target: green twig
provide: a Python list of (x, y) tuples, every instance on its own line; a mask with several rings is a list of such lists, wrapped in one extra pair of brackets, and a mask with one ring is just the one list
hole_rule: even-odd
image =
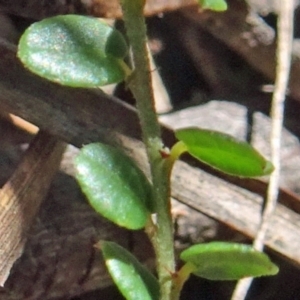
[(144, 0), (121, 0), (126, 31), (132, 50), (132, 55), (134, 70), (129, 86), (136, 100), (143, 136), (143, 140), (146, 146), (148, 158), (150, 164), (153, 187), (153, 199), (156, 209), (156, 221), (153, 228), (148, 228), (155, 249), (157, 262), (157, 269), (161, 290), (161, 299), (166, 300), (170, 299), (172, 284), (171, 276), (175, 271), (174, 247), (173, 238), (173, 230), (170, 206), (169, 173), (165, 167), (160, 152), (163, 146), (160, 129), (154, 106), (154, 99), (150, 74), (149, 60), (147, 52), (146, 39), (146, 27), (143, 15)]

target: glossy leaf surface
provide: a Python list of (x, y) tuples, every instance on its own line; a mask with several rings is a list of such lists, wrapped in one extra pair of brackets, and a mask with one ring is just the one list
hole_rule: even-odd
[(215, 11), (219, 11), (219, 12), (227, 10), (227, 4), (225, 0), (198, 0), (198, 2), (201, 8), (206, 9), (214, 10)]
[(159, 300), (159, 285), (157, 279), (129, 252), (120, 246), (113, 242), (101, 241), (100, 245), (107, 267), (115, 283), (125, 298), (129, 300)]
[(272, 164), (268, 161), (257, 151), (250, 145), (246, 142), (240, 141), (229, 135), (217, 131), (195, 128), (187, 128), (176, 131), (176, 137), (183, 142), (186, 151), (199, 160), (225, 173), (241, 177), (255, 177), (270, 174), (273, 170)]
[(209, 243), (194, 245), (181, 253), (180, 258), (184, 261), (193, 265), (194, 265), (194, 269), (193, 273), (198, 276), (208, 279), (215, 280), (237, 280), (246, 277), (254, 277), (270, 275), (275, 275), (278, 271), (278, 267), (272, 263), (266, 254), (256, 251), (250, 246), (236, 243), (216, 242)]
[(92, 88), (121, 81), (127, 76), (128, 68), (122, 60), (127, 53), (127, 46), (122, 34), (99, 19), (91, 17), (74, 15), (61, 15), (45, 19), (30, 26), (21, 37), (18, 50), (18, 56), (25, 66), (33, 72), (47, 79), (67, 86)]
[(100, 214), (120, 226), (130, 229), (140, 229), (144, 227), (150, 214), (149, 210), (151, 198), (151, 186), (144, 174), (136, 165), (133, 161), (119, 150), (110, 146), (98, 143), (95, 143), (84, 146), (75, 160), (75, 166), (77, 170), (77, 179), (91, 206)]

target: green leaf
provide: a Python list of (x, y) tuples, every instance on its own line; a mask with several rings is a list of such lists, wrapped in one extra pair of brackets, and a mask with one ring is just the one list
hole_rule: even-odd
[(159, 285), (157, 279), (129, 252), (120, 246), (113, 242), (102, 241), (99, 243), (105, 260), (106, 265), (115, 283), (125, 298), (129, 300), (159, 300)]
[(274, 275), (278, 273), (278, 267), (270, 261), (267, 255), (261, 252), (254, 250), (253, 247), (246, 245), (234, 243), (220, 242), (212, 242), (210, 243), (194, 245), (181, 253), (180, 258), (189, 264), (195, 265), (192, 271), (195, 275), (208, 279), (215, 280), (237, 280), (246, 277), (254, 277), (270, 275)]
[(30, 26), (21, 37), (18, 49), (18, 56), (24, 65), (33, 72), (47, 79), (67, 86), (88, 88), (97, 87), (121, 81), (129, 75), (129, 69), (122, 59), (127, 53), (127, 45), (121, 33), (109, 26), (101, 20), (96, 18), (76, 15), (62, 15), (45, 19)]
[(227, 9), (227, 5), (226, 1), (222, 0), (198, 0), (198, 2), (201, 8), (204, 9), (208, 9), (220, 12), (228, 10)]
[[(195, 128), (187, 128), (176, 131), (175, 136), (183, 143), (182, 150), (188, 151), (193, 156), (199, 160), (223, 172), (240, 177), (255, 177), (270, 174), (273, 170), (273, 165), (268, 161), (257, 151), (250, 145), (246, 142), (240, 141), (229, 135), (217, 131)], [(178, 149), (177, 152), (181, 153)]]
[(150, 215), (152, 197), (151, 196), (151, 186), (144, 174), (136, 165), (133, 161), (119, 150), (110, 146), (98, 143), (93, 143), (83, 147), (75, 160), (75, 166), (77, 170), (77, 179), (91, 206), (99, 213), (106, 218), (119, 225), (133, 230), (140, 229), (144, 227)]

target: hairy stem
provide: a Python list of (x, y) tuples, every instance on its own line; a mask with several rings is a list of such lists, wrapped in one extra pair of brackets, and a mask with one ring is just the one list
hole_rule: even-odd
[(173, 230), (170, 206), (169, 173), (165, 167), (160, 152), (163, 146), (160, 129), (154, 106), (154, 99), (151, 81), (149, 62), (146, 43), (146, 27), (143, 15), (144, 0), (121, 0), (121, 3), (126, 30), (127, 35), (132, 49), (132, 55), (134, 67), (134, 71), (129, 83), (130, 88), (135, 97), (143, 135), (143, 140), (146, 146), (147, 153), (150, 166), (153, 186), (153, 200), (155, 204), (157, 216), (154, 228), (148, 230), (152, 236), (152, 241), (155, 249), (157, 261), (157, 269), (161, 290), (161, 300), (169, 300), (172, 287), (171, 274), (175, 272), (174, 246), (173, 239)]

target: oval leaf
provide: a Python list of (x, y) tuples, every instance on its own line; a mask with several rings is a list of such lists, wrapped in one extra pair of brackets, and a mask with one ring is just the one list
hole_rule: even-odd
[(254, 250), (253, 247), (246, 245), (234, 243), (218, 242), (212, 242), (210, 243), (194, 245), (181, 253), (180, 258), (187, 263), (194, 265), (193, 273), (198, 276), (208, 279), (215, 280), (237, 280), (246, 277), (254, 277), (270, 275), (274, 275), (278, 273), (278, 267), (270, 261), (267, 255), (261, 252)]
[(121, 81), (128, 76), (128, 68), (122, 60), (127, 52), (127, 46), (122, 34), (99, 19), (85, 16), (71, 15), (62, 15), (45, 19), (30, 26), (21, 37), (18, 49), (18, 56), (25, 66), (33, 72), (49, 80), (65, 85), (75, 87), (87, 87), (85, 88), (97, 87)]
[(117, 244), (112, 242), (102, 241), (100, 245), (106, 265), (115, 283), (125, 298), (129, 300), (159, 300), (159, 285), (157, 279), (129, 252)]
[(227, 9), (227, 4), (225, 0), (198, 0), (200, 7), (204, 9), (209, 9), (211, 10), (220, 12), (228, 10)]
[(186, 151), (199, 160), (223, 172), (233, 175), (243, 177), (255, 177), (270, 174), (273, 170), (273, 165), (268, 161), (248, 143), (240, 141), (229, 135), (217, 131), (195, 128), (187, 128), (176, 131), (176, 137), (185, 144)]
[(103, 216), (120, 226), (130, 229), (140, 229), (144, 227), (150, 214), (148, 208), (151, 201), (151, 186), (144, 174), (135, 164), (132, 160), (117, 149), (110, 146), (98, 143), (95, 143), (84, 146), (75, 160), (75, 166), (77, 170), (77, 178), (82, 190), (88, 198), (89, 202), (94, 209)]

